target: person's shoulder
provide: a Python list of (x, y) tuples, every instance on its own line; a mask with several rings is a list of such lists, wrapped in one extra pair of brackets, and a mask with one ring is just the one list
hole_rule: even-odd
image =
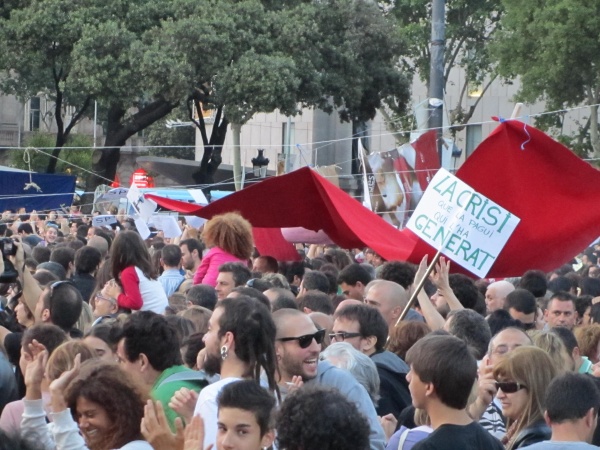
[(502, 444), (475, 421), (467, 425), (462, 425), (444, 424), (439, 427), (428, 437), (413, 447), (414, 450), (452, 450), (456, 448), (460, 448), (464, 450), (478, 449), (495, 450), (503, 450), (504, 448)]
[(530, 445), (525, 447), (521, 447), (522, 450), (592, 450), (599, 448), (595, 446), (584, 442), (565, 442), (553, 441), (547, 440)]
[(120, 450), (153, 450), (153, 448), (148, 442), (141, 440), (135, 440), (137, 441), (132, 441), (123, 446)]

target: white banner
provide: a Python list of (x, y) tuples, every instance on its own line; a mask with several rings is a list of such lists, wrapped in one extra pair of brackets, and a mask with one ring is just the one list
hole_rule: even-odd
[(518, 224), (520, 219), (488, 198), (476, 192), (468, 185), (444, 169), (440, 169), (432, 180), (406, 226), (422, 239), (465, 268), (481, 278), (485, 277), (502, 249)]

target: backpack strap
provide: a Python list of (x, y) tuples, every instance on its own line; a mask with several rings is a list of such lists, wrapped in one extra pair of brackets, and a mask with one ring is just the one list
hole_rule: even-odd
[(203, 371), (183, 371), (171, 375), (166, 378), (160, 383), (158, 387), (170, 382), (179, 381), (204, 381), (208, 385), (208, 381), (206, 375)]

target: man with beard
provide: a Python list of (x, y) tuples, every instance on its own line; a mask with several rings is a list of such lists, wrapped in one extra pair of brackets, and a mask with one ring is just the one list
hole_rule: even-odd
[[(216, 444), (217, 430), (217, 398), (222, 388), (232, 382), (242, 379), (253, 379), (259, 381), (263, 371), (266, 378), (269, 389), (278, 395), (278, 390), (275, 378), (276, 365), (274, 344), (276, 329), (268, 308), (255, 299), (241, 295), (234, 299), (226, 298), (218, 303), (210, 319), (208, 331), (203, 338), (205, 345), (203, 361), (201, 352), (198, 359), (202, 369), (209, 375), (220, 374), (220, 380), (209, 385), (201, 391), (192, 414), (199, 415), (204, 419), (205, 436), (203, 448)], [(182, 412), (187, 424), (191, 419), (191, 411), (183, 412), (196, 397), (187, 390), (180, 390), (173, 398), (170, 405), (179, 412)]]
[(305, 384), (317, 384), (337, 388), (348, 400), (353, 401), (369, 421), (370, 429), (370, 449), (375, 450), (382, 450), (385, 446), (385, 437), (377, 416), (374, 406), (365, 388), (356, 381), (350, 373), (336, 367), (325, 361), (318, 361), (322, 343), (326, 330), (318, 330), (309, 316), (298, 310), (284, 308), (272, 313), (277, 329), (277, 336), (275, 347), (279, 370), (279, 385), (283, 388), (296, 384), (299, 376)]
[(123, 326), (122, 335), (117, 348), (117, 355), (121, 367), (138, 379), (149, 389), (152, 398), (162, 403), (171, 428), (174, 429), (174, 423), (178, 413), (167, 404), (175, 392), (184, 387), (192, 391), (198, 391), (207, 384), (206, 378), (203, 373), (191, 370), (183, 365), (177, 331), (166, 320), (164, 316), (148, 311), (141, 311), (130, 316)]
[(186, 272), (186, 278), (192, 278), (200, 265), (202, 260), (202, 244), (196, 239), (191, 238), (181, 241), (179, 245), (181, 250), (181, 262), (182, 266)]

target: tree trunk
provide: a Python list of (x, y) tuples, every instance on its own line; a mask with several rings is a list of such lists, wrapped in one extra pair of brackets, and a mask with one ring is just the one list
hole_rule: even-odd
[[(222, 161), (222, 148), (227, 132), (228, 120), (222, 117), (222, 106), (217, 109), (210, 139), (207, 138), (205, 124), (202, 114), (199, 113), (197, 122), (194, 117), (193, 111), (190, 105), (189, 109), (189, 118), (200, 130), (203, 143), (203, 155), (198, 170), (192, 174), (195, 183), (201, 185), (205, 185), (202, 190), (209, 201), (211, 198), (211, 190), (214, 183), (214, 175)], [(192, 99), (188, 100), (188, 107), (191, 101), (195, 103), (196, 110), (201, 112), (201, 105), (198, 99)]]
[(233, 173), (235, 189), (237, 191), (241, 189), (241, 155), (240, 146), (241, 128), (241, 124), (233, 124), (231, 125), (233, 136), (232, 134), (233, 142)]
[(108, 112), (107, 131), (104, 148), (95, 150), (92, 157), (93, 164), (92, 169), (97, 175), (91, 179), (88, 187), (88, 191), (93, 191), (101, 184), (109, 183), (114, 179), (117, 167), (120, 157), (120, 148), (125, 145), (128, 139), (157, 121), (163, 118), (171, 112), (177, 105), (177, 103), (171, 103), (164, 100), (158, 100), (145, 106), (124, 123), (123, 119), (127, 111), (122, 105), (111, 105)]

